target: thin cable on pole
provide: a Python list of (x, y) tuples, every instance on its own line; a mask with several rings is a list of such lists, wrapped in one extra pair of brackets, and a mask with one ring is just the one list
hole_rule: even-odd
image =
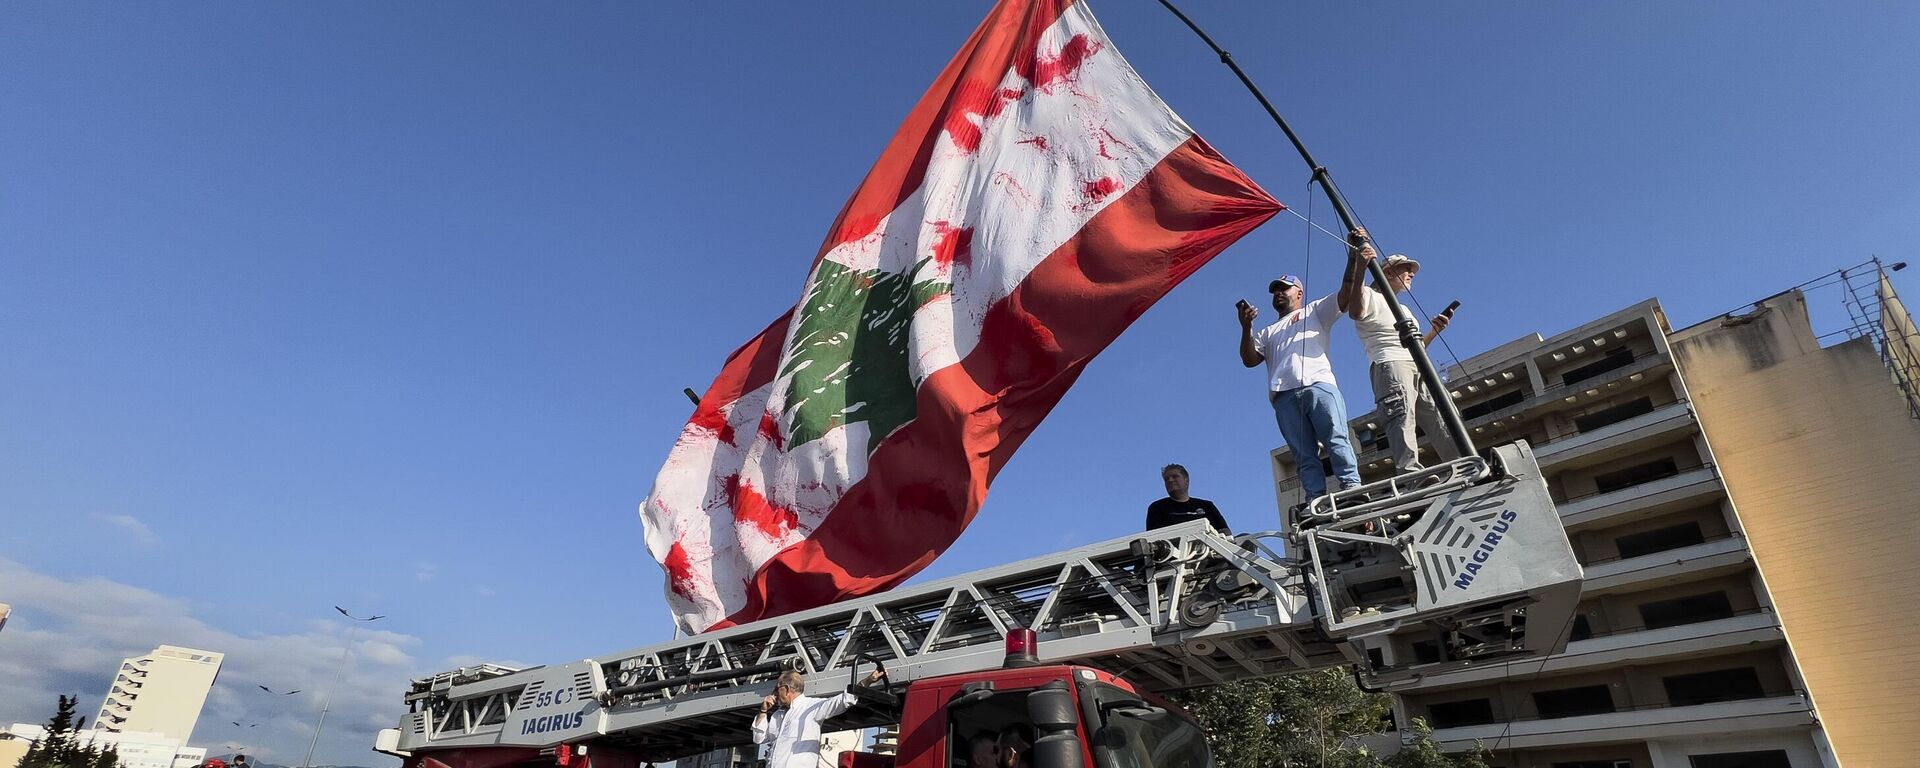
[[(1289, 207), (1285, 211), (1294, 216), (1307, 224), (1313, 229), (1315, 229), (1343, 243), (1345, 242), (1345, 235), (1333, 232), (1318, 224)], [(1309, 198), (1309, 210), (1311, 210), (1312, 200)]]
[[(1313, 221), (1311, 216), (1314, 199), (1311, 194), (1312, 184), (1317, 181), (1317, 177), (1308, 183), (1308, 215), (1304, 216), (1290, 207), (1284, 210), (1308, 225), (1309, 229), (1307, 233), (1309, 240), (1308, 253), (1310, 257), (1311, 230), (1318, 230), (1330, 237), (1345, 243), (1345, 237), (1331, 231)], [(1444, 337), (1437, 337), (1455, 366), (1461, 366), (1461, 360)], [(1407, 294), (1421, 315), (1427, 315), (1426, 311), (1410, 289)]]
[[(1435, 340), (1439, 341), (1456, 367), (1461, 367), (1461, 360), (1451, 348), (1446, 339), (1442, 336), (1436, 336)], [(1406, 293), (1408, 297), (1413, 303), (1420, 315), (1431, 317), (1421, 304), (1410, 288)]]
[[(1159, 0), (1160, 4), (1173, 14), (1210, 48), (1256, 100), (1286, 137), (1320, 184), (1334, 210), (1347, 230), (1364, 227), (1362, 222), (1353, 212), (1325, 167), (1318, 163), (1300, 138), (1244, 70), (1235, 62), (1230, 54), (1169, 0)], [(1457, 406), (1451, 399), (1440, 395), (1445, 386), (1423, 343), (1418, 338), (1413, 323), (1399, 320), (1400, 304), (1394, 295), (1384, 293), (1384, 300), (1397, 319), (1395, 325), (1402, 345), (1411, 355), (1420, 379), (1433, 394), (1442, 421), (1461, 456), (1478, 453)], [(1385, 284), (1386, 278), (1382, 266), (1376, 261), (1368, 264), (1367, 269), (1376, 283)]]
[[(1562, 647), (1562, 640), (1567, 638), (1574, 623), (1581, 614), (1576, 608), (1569, 616), (1555, 637), (1552, 647)], [(1510, 712), (1502, 731), (1493, 741), (1495, 746), (1487, 751), (1491, 754), (1499, 749), (1498, 745), (1503, 740), (1510, 740), (1510, 730), (1516, 719)], [(1549, 654), (1541, 658), (1539, 665), (1528, 681), (1529, 685), (1538, 681), (1544, 672), (1545, 666), (1558, 654)], [(1504, 665), (1502, 688), (1506, 688), (1511, 679), (1511, 669), (1514, 662), (1509, 662)]]
[[(1313, 239), (1313, 228), (1305, 229), (1306, 243), (1303, 255), (1305, 266), (1303, 281), (1310, 284), (1312, 267), (1311, 246)], [(1314, 226), (1312, 219), (1314, 199), (1312, 194), (1313, 190), (1314, 179), (1310, 177), (1306, 184), (1303, 193), (1307, 200), (1307, 215), (1303, 218), (1308, 224)], [(1304, 300), (1305, 286), (1303, 286), (1303, 302)]]

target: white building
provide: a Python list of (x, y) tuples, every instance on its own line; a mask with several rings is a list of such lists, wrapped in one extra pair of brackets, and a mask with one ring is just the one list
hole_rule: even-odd
[[(75, 739), (80, 744), (103, 749), (111, 747), (117, 750), (119, 765), (125, 768), (191, 768), (205, 761), (206, 749), (185, 747), (181, 741), (159, 733), (132, 731), (113, 731), (89, 729), (74, 732)], [(15, 740), (36, 742), (47, 737), (46, 726), (16, 723), (4, 731)]]
[(144, 656), (125, 659), (117, 672), (94, 721), (97, 728), (110, 733), (145, 732), (176, 740), (182, 744), (189, 740), (224, 657), (222, 653), (165, 645)]

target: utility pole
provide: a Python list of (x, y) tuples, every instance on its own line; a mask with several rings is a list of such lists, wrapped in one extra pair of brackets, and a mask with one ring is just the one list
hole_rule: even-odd
[(336, 666), (336, 672), (333, 682), (323, 697), (322, 707), (314, 733), (305, 757), (302, 762), (302, 768), (310, 768), (312, 757), (323, 729), (330, 706), (331, 696), (340, 683), (351, 654), (358, 628), (361, 624), (378, 620), (386, 616), (379, 615), (363, 618), (354, 616), (336, 605), (335, 610), (352, 621), (348, 637), (340, 659)]

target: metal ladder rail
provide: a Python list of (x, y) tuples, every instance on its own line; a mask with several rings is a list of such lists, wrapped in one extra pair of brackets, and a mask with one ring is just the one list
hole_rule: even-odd
[[(815, 689), (832, 689), (859, 653), (886, 659), (892, 679), (898, 682), (998, 666), (1007, 629), (1030, 622), (1040, 632), (1040, 654), (1049, 661), (1110, 657), (1153, 648), (1157, 634), (1191, 632), (1177, 620), (1199, 572), (1232, 572), (1255, 585), (1232, 609), (1262, 608), (1239, 631), (1251, 633), (1312, 627), (1303, 595), (1279, 590), (1279, 582), (1297, 577), (1297, 565), (1244, 549), (1199, 521), (1125, 537), (926, 584), (580, 662), (598, 666), (610, 696), (605, 729), (609, 732), (751, 704), (783, 666), (812, 674)], [(504, 715), (523, 705), (529, 682), (550, 671), (535, 669), (462, 682), (454, 672), (416, 681), (403, 739), (417, 748), (495, 743)]]

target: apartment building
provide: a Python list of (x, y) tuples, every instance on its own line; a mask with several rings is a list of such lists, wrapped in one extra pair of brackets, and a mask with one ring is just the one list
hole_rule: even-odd
[[(195, 768), (205, 761), (207, 749), (185, 747), (180, 740), (159, 734), (135, 731), (110, 731), (95, 729), (73, 731), (73, 738), (80, 744), (102, 749), (112, 748), (117, 756), (117, 765), (123, 768)], [(30, 745), (46, 738), (48, 730), (44, 725), (15, 723), (8, 727), (0, 729), (0, 764), (16, 765)]]
[[(1912, 554), (1920, 539), (1920, 400), (1912, 397), (1912, 322), (1882, 277), (1873, 296), (1849, 295), (1855, 338), (1822, 348), (1812, 330), (1803, 293), (1791, 290), (1732, 315), (1674, 331), (1657, 300), (1644, 301), (1547, 339), (1533, 334), (1469, 359), (1447, 371), (1448, 386), (1478, 446), (1525, 438), (1534, 448), (1587, 579), (1564, 653), (1542, 660), (1434, 675), (1395, 695), (1395, 722), (1425, 718), (1444, 749), (1491, 748), (1499, 768), (1855, 768), (1914, 764), (1910, 732), (1920, 721), (1919, 617), (1920, 568)], [(1394, 471), (1376, 413), (1350, 422), (1365, 479), (1378, 479)], [(1277, 500), (1283, 510), (1302, 500), (1292, 457), (1283, 446), (1272, 453)]]
[(220, 653), (162, 644), (149, 654), (122, 660), (94, 722), (98, 729), (108, 732), (143, 732), (156, 734), (184, 743), (189, 740), (225, 656)]

